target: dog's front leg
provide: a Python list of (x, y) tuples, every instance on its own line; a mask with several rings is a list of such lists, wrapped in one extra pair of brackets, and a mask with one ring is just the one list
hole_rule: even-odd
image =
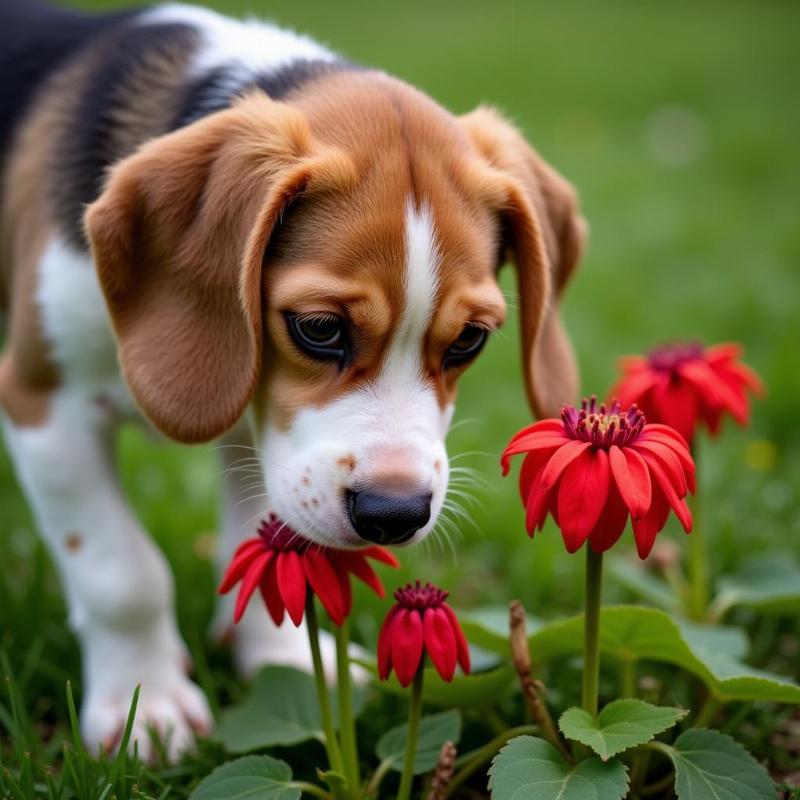
[(186, 676), (187, 654), (177, 631), (173, 608), (173, 585), (168, 566), (129, 510), (118, 484), (100, 410), (79, 393), (63, 389), (52, 397), (47, 421), (38, 427), (18, 427), (3, 417), (3, 426), (19, 479), (27, 495), (42, 534), (58, 567), (68, 597), (70, 622), (81, 641), (84, 679), (81, 718), (84, 736), (91, 748), (116, 746), (137, 684), (142, 686), (134, 733), (143, 757), (151, 755), (150, 725), (163, 735), (172, 758), (193, 743), (193, 730), (206, 730), (212, 721), (204, 695)]

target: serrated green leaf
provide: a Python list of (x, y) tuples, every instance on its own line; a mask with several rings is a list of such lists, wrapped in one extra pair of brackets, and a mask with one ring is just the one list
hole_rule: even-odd
[[(461, 733), (461, 713), (455, 709), (437, 714), (424, 717), (421, 721), (414, 770), (414, 774), (422, 774), (430, 771), (435, 767), (443, 744), (448, 741), (458, 743)], [(388, 730), (379, 740), (376, 747), (376, 755), (382, 761), (390, 761), (393, 770), (402, 772), (408, 728), (407, 723)]]
[[(273, 746), (292, 746), (313, 739), (324, 741), (324, 736), (314, 681), (310, 675), (294, 668), (283, 666), (268, 666), (257, 674), (245, 699), (240, 704), (224, 710), (213, 736), (231, 753), (244, 753)], [(354, 711), (357, 715), (363, 707), (363, 691), (354, 691), (353, 698)], [(332, 692), (331, 703), (336, 718), (336, 699)]]
[(196, 787), (190, 796), (190, 800), (239, 800), (243, 798), (250, 800), (300, 800), (301, 790), (291, 785), (292, 771), (286, 762), (267, 756), (248, 756), (227, 763), (217, 768)]
[(661, 748), (672, 759), (676, 773), (676, 794), (680, 800), (775, 800), (775, 786), (766, 770), (737, 742), (727, 735), (709, 729), (691, 729), (680, 735), (672, 747), (665, 746)]
[(786, 614), (796, 612), (800, 607), (800, 567), (792, 555), (774, 553), (750, 561), (738, 572), (733, 575), (723, 577), (719, 584), (719, 594), (713, 605), (717, 615), (722, 616), (733, 607), (744, 606), (757, 609), (765, 613)]
[[(623, 605), (605, 607), (601, 612), (600, 648), (603, 655), (626, 661), (647, 660), (673, 664), (699, 677), (719, 701), (756, 700), (800, 704), (800, 686), (788, 678), (752, 668), (730, 654), (731, 650), (741, 651), (741, 633), (731, 628), (705, 628), (679, 623), (659, 609)], [(537, 662), (581, 653), (583, 646), (583, 614), (544, 625), (529, 637), (532, 657)]]
[[(512, 667), (506, 664), (485, 672), (471, 673), (468, 677), (458, 672), (450, 683), (443, 681), (434, 668), (425, 668), (423, 691), (423, 701), (427, 704), (446, 707), (459, 706), (463, 708), (470, 707), (480, 708), (494, 705), (509, 692), (516, 682), (516, 674)], [(402, 687), (393, 672), (389, 679), (378, 684), (379, 688), (396, 695), (408, 696), (410, 689)], [(377, 662), (359, 658), (358, 663), (377, 677)]]
[(559, 727), (567, 738), (580, 742), (594, 750), (605, 761), (617, 754), (651, 740), (658, 734), (668, 729), (685, 716), (687, 712), (679, 708), (655, 706), (640, 700), (632, 699), (623, 699), (612, 702), (603, 708), (596, 719), (583, 709), (575, 707), (564, 712), (559, 721)]
[(604, 762), (597, 758), (586, 759), (575, 766), (568, 765), (550, 744), (540, 739), (523, 735), (512, 740), (494, 757), (489, 773), (489, 786), (492, 800), (590, 800), (622, 800), (628, 792), (628, 777), (625, 765), (615, 760)]

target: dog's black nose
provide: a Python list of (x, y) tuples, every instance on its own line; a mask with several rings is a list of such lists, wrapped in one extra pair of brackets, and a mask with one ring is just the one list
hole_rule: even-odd
[(349, 517), (352, 524), (359, 536), (368, 541), (382, 545), (399, 544), (408, 540), (430, 520), (431, 494), (404, 496), (386, 496), (365, 491), (347, 491), (346, 501)]

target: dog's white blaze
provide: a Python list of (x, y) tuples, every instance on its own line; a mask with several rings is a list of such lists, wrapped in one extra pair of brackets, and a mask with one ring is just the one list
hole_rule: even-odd
[[(241, 21), (225, 17), (209, 9), (176, 3), (169, 3), (144, 13), (140, 18), (141, 24), (179, 23), (193, 26), (202, 36), (202, 43), (194, 58), (189, 72), (196, 77), (223, 65), (238, 65), (243, 70), (251, 72), (270, 71), (298, 58), (330, 61), (336, 58), (331, 52), (308, 37), (253, 18)], [(238, 77), (233, 70), (232, 78)]]
[[(343, 488), (365, 486), (382, 473), (384, 457), (402, 450), (409, 474), (421, 491), (432, 492), (431, 520), (411, 541), (423, 539), (434, 525), (443, 503), (449, 475), (444, 440), (452, 415), (452, 407), (441, 409), (433, 386), (424, 380), (422, 365), (424, 340), (434, 310), (439, 284), (439, 252), (432, 211), (424, 205), (417, 210), (411, 202), (406, 208), (405, 263), (403, 310), (388, 347), (383, 369), (374, 381), (321, 408), (305, 408), (297, 414), (289, 431), (283, 432), (269, 425), (263, 440), (265, 479), (268, 499), (277, 514), (291, 526), (322, 543), (343, 546), (359, 544), (347, 518), (342, 497)], [(357, 467), (351, 472), (344, 471), (338, 461), (344, 456), (353, 456)]]
[(429, 206), (423, 205), (417, 210), (410, 199), (406, 207), (404, 310), (388, 352), (382, 379), (387, 380), (420, 380), (423, 342), (435, 303), (439, 281), (439, 254), (432, 212)]

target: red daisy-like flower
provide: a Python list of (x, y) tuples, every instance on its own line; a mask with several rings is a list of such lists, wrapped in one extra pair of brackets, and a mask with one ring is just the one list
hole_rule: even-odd
[(722, 415), (728, 411), (740, 425), (745, 425), (749, 418), (749, 391), (760, 397), (764, 395), (764, 386), (758, 375), (740, 360), (743, 350), (739, 344), (727, 343), (705, 348), (695, 343), (679, 343), (652, 350), (647, 356), (629, 356), (621, 360), (620, 367), (623, 374), (612, 393), (626, 407), (636, 403), (650, 422), (664, 423), (676, 429), (688, 442), (692, 442), (699, 422), (704, 422), (712, 435), (718, 432)]
[(352, 595), (349, 576), (353, 573), (381, 597), (385, 595), (384, 587), (367, 559), (371, 558), (393, 567), (399, 567), (399, 562), (391, 552), (379, 546), (372, 546), (356, 551), (348, 551), (323, 548), (304, 539), (274, 516), (259, 525), (258, 536), (242, 543), (235, 553), (218, 589), (220, 594), (226, 594), (241, 581), (235, 607), (234, 622), (239, 623), (255, 590), (259, 588), (267, 609), (276, 625), (281, 626), (286, 612), (297, 627), (302, 623), (309, 587), (318, 597), (336, 625), (341, 626), (352, 610)]
[(394, 592), (396, 603), (389, 611), (381, 629), (378, 642), (378, 672), (381, 680), (387, 680), (393, 668), (401, 685), (408, 686), (413, 680), (422, 662), (423, 655), (427, 653), (442, 679), (448, 682), (452, 681), (458, 663), (464, 672), (469, 675), (470, 667), (469, 649), (456, 615), (446, 602), (448, 593), (429, 583), (423, 585), (418, 581)]
[(512, 438), (501, 459), (504, 476), (508, 473), (511, 457), (526, 452), (519, 478), (520, 493), (526, 509), (526, 525), (529, 535), (542, 528), (549, 512), (560, 527), (566, 548), (571, 553), (577, 551), (587, 539), (595, 553), (607, 550), (620, 538), (630, 514), (639, 557), (646, 558), (672, 509), (688, 534), (692, 529), (692, 517), (684, 497), (695, 490), (695, 466), (686, 442), (674, 429), (662, 424), (648, 424), (642, 412), (635, 405), (625, 412), (616, 400), (608, 408), (594, 398), (584, 400), (580, 410), (570, 406), (563, 406), (561, 419), (546, 419), (523, 429)]

